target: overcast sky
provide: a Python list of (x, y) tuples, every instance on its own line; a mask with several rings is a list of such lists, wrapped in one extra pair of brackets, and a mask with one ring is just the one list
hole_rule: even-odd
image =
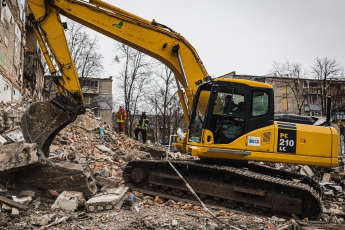
[[(307, 69), (312, 66), (316, 57), (329, 57), (337, 60), (341, 65), (345, 65), (345, 0), (288, 0), (284, 1), (276, 0), (216, 0), (210, 1), (198, 0), (176, 0), (172, 1), (152, 0), (105, 0), (109, 3), (151, 21), (152, 19), (171, 28), (186, 38), (196, 49), (210, 75), (216, 77), (234, 71), (238, 74), (263, 75), (267, 74), (271, 68), (273, 61), (282, 61), (299, 62)], [(104, 57), (105, 77), (115, 75), (119, 72), (119, 65), (114, 65), (113, 60), (115, 53), (114, 47), (115, 41), (98, 34), (101, 46), (100, 50)]]

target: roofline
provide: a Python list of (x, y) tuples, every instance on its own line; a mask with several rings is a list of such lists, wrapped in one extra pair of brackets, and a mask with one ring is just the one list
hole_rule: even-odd
[[(310, 78), (301, 78), (283, 77), (279, 77), (268, 75), (270, 74), (259, 76), (261, 75), (250, 75), (242, 74), (236, 75), (238, 74), (233, 75), (232, 73), (234, 72), (229, 72), (231, 73), (228, 73), (219, 77), (220, 78), (227, 78), (227, 75), (229, 75), (233, 77), (243, 77), (260, 78), (280, 79), (288, 80), (287, 79), (295, 80), (299, 79), (300, 80), (319, 81), (324, 81), (320, 79)], [(341, 82), (345, 82), (345, 80), (333, 79), (328, 79), (326, 80), (327, 82), (332, 81)]]

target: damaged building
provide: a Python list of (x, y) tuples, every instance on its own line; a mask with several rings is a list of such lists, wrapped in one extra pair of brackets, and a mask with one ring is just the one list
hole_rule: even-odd
[(24, 98), (30, 98), (36, 100), (40, 100), (43, 81), (44, 69), (42, 55), (34, 33), (31, 28), (29, 23), (26, 18), (28, 13), (26, 0), (0, 0), (0, 11), (0, 102), (18, 101)]
[[(113, 81), (111, 76), (108, 78), (80, 78), (79, 80), (81, 85), (85, 103), (85, 107), (92, 110), (98, 118), (99, 117), (104, 122), (109, 125), (113, 126), (113, 122), (112, 111), (113, 107), (112, 86)], [(44, 78), (44, 86), (42, 92), (43, 96), (49, 99), (54, 98), (57, 92), (57, 88), (53, 81), (61, 76), (57, 76), (47, 75)]]

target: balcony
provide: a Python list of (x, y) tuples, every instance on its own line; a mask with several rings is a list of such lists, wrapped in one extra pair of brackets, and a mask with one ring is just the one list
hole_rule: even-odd
[(321, 111), (321, 104), (309, 104), (305, 105), (305, 112), (316, 111)]
[(99, 94), (100, 92), (100, 87), (99, 81), (95, 80), (93, 80), (90, 78), (88, 79), (82, 80), (81, 83), (82, 92), (85, 94)]
[(321, 92), (321, 88), (319, 87), (305, 87), (307, 88), (303, 88), (303, 93), (306, 94), (320, 94)]
[(99, 86), (95, 87), (94, 85), (94, 87), (90, 86), (82, 86), (82, 92), (85, 94), (99, 94), (100, 92)]

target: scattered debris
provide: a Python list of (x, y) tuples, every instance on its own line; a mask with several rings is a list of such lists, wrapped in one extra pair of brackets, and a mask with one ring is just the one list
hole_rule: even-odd
[(51, 208), (54, 209), (61, 209), (71, 211), (75, 211), (80, 207), (85, 205), (85, 199), (82, 193), (81, 192), (69, 191), (63, 191), (58, 197), (54, 203)]
[(22, 204), (9, 199), (3, 196), (0, 196), (0, 202), (1, 202), (12, 207), (13, 207), (23, 210), (27, 210), (30, 208), (27, 206)]
[[(119, 135), (108, 126), (104, 126), (103, 141), (100, 136), (101, 121), (89, 110), (83, 116), (79, 116), (75, 123), (71, 124), (59, 132), (50, 149), (50, 159), (41, 159), (41, 155), (34, 144), (22, 143), (18, 130), (21, 115), (25, 109), (25, 104), (0, 104), (0, 228), (12, 229), (33, 228), (45, 229), (54, 226), (60, 229), (135, 229), (141, 228), (156, 229), (226, 229), (230, 226), (236, 229), (302, 229), (325, 228), (333, 225), (335, 230), (344, 223), (345, 213), (345, 172), (339, 168), (335, 170), (321, 169), (317, 167), (282, 164), (267, 164), (268, 166), (309, 176), (318, 181), (325, 190), (323, 200), (324, 211), (318, 222), (313, 221), (251, 215), (239, 210), (223, 209), (211, 209), (219, 222), (204, 213), (201, 206), (183, 201), (164, 199), (158, 196), (150, 196), (134, 191), (130, 191), (124, 186), (122, 177), (123, 169), (128, 161), (156, 157), (163, 158), (166, 154), (166, 150), (160, 146), (144, 145), (124, 135)], [(190, 156), (176, 152), (171, 154), (171, 158), (193, 158)], [(9, 156), (15, 154), (14, 162)]]
[(118, 203), (118, 202), (122, 201), (122, 199), (125, 195), (129, 188), (125, 187), (119, 187), (113, 192), (115, 193), (105, 194), (100, 194), (93, 197), (86, 202), (86, 207), (89, 212), (94, 212), (114, 209)]
[(22, 167), (33, 166), (39, 164), (41, 159), (41, 155), (38, 149), (36, 144), (18, 142), (15, 143), (8, 144), (6, 145), (0, 146), (0, 172), (5, 173), (16, 171), (24, 168)]

